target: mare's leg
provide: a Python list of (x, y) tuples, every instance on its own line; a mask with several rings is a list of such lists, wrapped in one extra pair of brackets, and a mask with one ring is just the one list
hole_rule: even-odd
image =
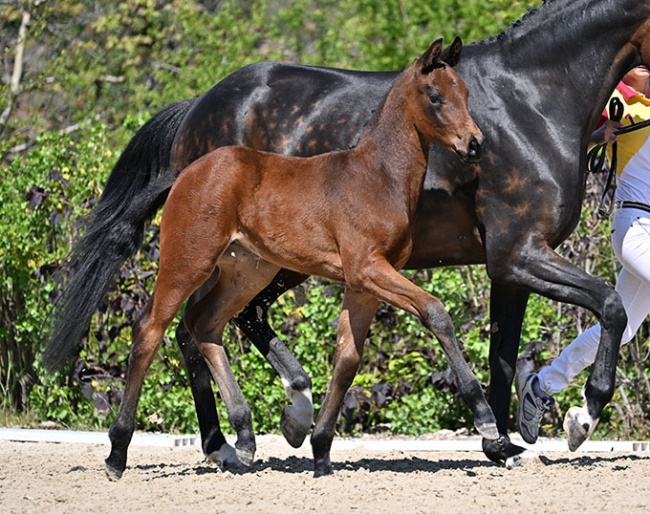
[(474, 423), (478, 431), (484, 438), (496, 440), (499, 436), (494, 415), (486, 399), (480, 384), (464, 357), (459, 343), (455, 336), (453, 323), (440, 300), (425, 292), (400, 274), (386, 261), (374, 260), (372, 266), (368, 266), (353, 276), (348, 272), (348, 278), (355, 287), (361, 288), (379, 299), (404, 310), (418, 317), (426, 328), (432, 331), (441, 344), (451, 367), (458, 379), (460, 396), (472, 411), (475, 419)]
[(491, 369), (488, 401), (495, 415), (500, 436), (497, 440), (491, 439), (483, 439), (483, 451), (490, 460), (504, 465), (509, 468), (523, 463), (531, 457), (535, 456), (535, 453), (512, 443), (507, 435), (511, 400), (512, 383), (515, 375), (522, 326), (529, 293), (524, 289), (492, 282), (491, 286), (490, 305), (491, 331), (489, 362)]
[(332, 467), (330, 457), (330, 452), (335, 431), (336, 421), (342, 405), (345, 394), (351, 385), (359, 367), (362, 358), (364, 343), (369, 326), (379, 305), (378, 301), (368, 294), (346, 288), (339, 322), (332, 380), (320, 411), (311, 437), (311, 441), (314, 457), (315, 477), (332, 474)]
[(250, 302), (234, 320), (237, 325), (267, 360), (278, 374), (284, 386), (286, 394), (292, 403), (283, 409), (280, 425), (286, 440), (295, 448), (300, 447), (311, 427), (313, 420), (312, 384), (311, 379), (294, 356), (276, 334), (268, 323), (268, 308), (280, 295), (304, 281), (307, 276), (282, 269), (268, 286)]
[(207, 365), (218, 387), (227, 409), (230, 424), (237, 433), (236, 454), (239, 461), (248, 466), (253, 460), (256, 448), (250, 409), (232, 372), (222, 341), (222, 334), (227, 322), (261, 290), (271, 281), (278, 271), (278, 267), (260, 259), (237, 246), (231, 246), (219, 262), (220, 273), (218, 281), (213, 288), (193, 304), (188, 306), (184, 319), (186, 325)]
[[(600, 321), (602, 330), (599, 346), (594, 363), (585, 388), (586, 414), (578, 419), (565, 419), (565, 428), (570, 435), (569, 449), (575, 450), (588, 438), (599, 419), (605, 406), (612, 398), (615, 388), (616, 363), (622, 335), (628, 320), (621, 299), (615, 291), (599, 279), (589, 275), (556, 254), (553, 250), (543, 243), (529, 243), (525, 245), (495, 245), (499, 248), (489, 248), (488, 273), (492, 279), (529, 289), (551, 299), (584, 307), (592, 311)], [(516, 252), (504, 255), (507, 249), (517, 248)]]

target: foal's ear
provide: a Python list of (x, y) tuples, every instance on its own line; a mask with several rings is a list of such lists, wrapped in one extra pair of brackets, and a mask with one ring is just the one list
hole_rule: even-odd
[(454, 40), (452, 44), (444, 50), (442, 52), (440, 59), (449, 65), (449, 66), (454, 67), (459, 62), (462, 50), (462, 42), (461, 38), (457, 36)]
[(440, 65), (440, 58), (442, 50), (442, 37), (432, 43), (425, 53), (416, 61), (416, 64), (423, 74), (429, 74), (435, 67)]

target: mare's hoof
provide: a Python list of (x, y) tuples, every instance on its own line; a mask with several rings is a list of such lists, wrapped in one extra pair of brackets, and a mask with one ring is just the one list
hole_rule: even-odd
[(311, 427), (311, 423), (305, 426), (292, 416), (290, 410), (292, 406), (288, 406), (283, 409), (280, 422), (280, 428), (286, 440), (292, 447), (297, 448), (301, 447)]
[(479, 425), (475, 425), (479, 433), (483, 438), (491, 440), (496, 440), (500, 438), (500, 435), (496, 425), (496, 423), (486, 423)]
[(240, 463), (247, 467), (251, 466), (254, 460), (255, 454), (255, 450), (245, 449), (241, 449), (237, 448), (236, 451), (236, 456)]
[(520, 467), (526, 465), (526, 463), (539, 460), (539, 457), (536, 452), (530, 450), (526, 450), (521, 453), (510, 457), (506, 459), (505, 464), (506, 469), (512, 469), (516, 467)]
[(120, 470), (112, 466), (106, 461), (105, 460), (106, 468), (105, 466), (105, 471), (107, 478), (111, 481), (117, 481), (121, 479), (124, 470)]
[(325, 466), (317, 466), (315, 469), (314, 474), (314, 478), (318, 478), (326, 476), (333, 475), (333, 469), (331, 465), (332, 464)]
[(568, 446), (571, 451), (576, 451), (581, 444), (591, 436), (598, 422), (598, 418), (594, 419), (588, 412), (587, 407), (571, 407), (565, 416), (563, 426), (568, 438)]
[[(333, 469), (330, 457), (329, 452), (320, 457), (314, 457), (314, 478), (317, 478), (334, 474), (333, 473)], [(312, 439), (312, 446), (314, 443)]]
[(239, 464), (237, 453), (231, 445), (224, 443), (218, 450), (205, 455), (208, 460), (215, 463), (223, 471), (235, 467)]

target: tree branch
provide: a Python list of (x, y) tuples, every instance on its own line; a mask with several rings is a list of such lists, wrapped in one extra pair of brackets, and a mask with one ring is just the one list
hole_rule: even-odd
[(18, 39), (16, 47), (14, 66), (10, 83), (9, 94), (7, 105), (4, 110), (0, 115), (0, 136), (4, 130), (13, 110), (16, 96), (18, 95), (23, 72), (24, 56), (25, 43), (27, 34), (27, 30), (31, 17), (29, 11), (25, 10), (22, 16), (21, 25), (19, 29)]

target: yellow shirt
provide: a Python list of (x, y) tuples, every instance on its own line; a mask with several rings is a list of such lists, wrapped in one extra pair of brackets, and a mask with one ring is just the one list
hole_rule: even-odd
[[(623, 117), (621, 123), (626, 126), (650, 119), (650, 99), (621, 82), (617, 87), (612, 96), (620, 99), (624, 107)], [(650, 135), (650, 127), (649, 127), (618, 136), (618, 145), (617, 156), (618, 154), (617, 174), (621, 175), (623, 170), (631, 159), (642, 147)], [(603, 118), (607, 119), (609, 115), (607, 107), (603, 113)], [(611, 145), (608, 148), (608, 156), (611, 160)]]

